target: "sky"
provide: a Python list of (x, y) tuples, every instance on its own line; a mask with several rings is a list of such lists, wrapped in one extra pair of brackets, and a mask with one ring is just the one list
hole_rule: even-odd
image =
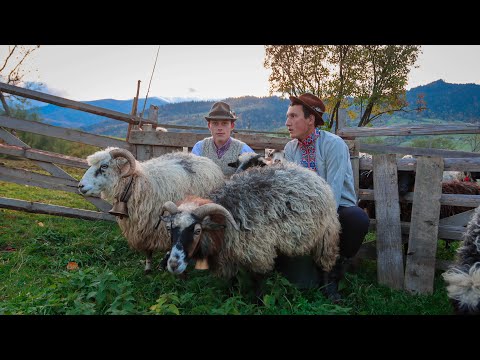
[[(258, 96), (268, 96), (269, 85), (268, 81), (269, 71), (262, 66), (265, 52), (263, 45), (159, 45), (128, 45), (43, 45), (31, 55), (26, 64), (31, 71), (25, 76), (24, 80), (42, 82), (47, 88), (49, 93), (77, 101), (84, 101), (110, 98), (121, 100), (131, 99), (136, 95), (137, 81), (141, 80), (140, 97), (156, 97), (183, 97), (203, 99), (219, 99), (249, 95)], [(407, 89), (442, 79), (450, 83), (473, 83), (480, 84), (480, 45), (424, 45), (416, 65), (420, 67), (411, 70)], [(8, 45), (0, 45), (0, 62), (3, 58)], [(148, 88), (154, 66), (155, 68), (149, 92)], [(157, 50), (159, 56), (155, 65)]]

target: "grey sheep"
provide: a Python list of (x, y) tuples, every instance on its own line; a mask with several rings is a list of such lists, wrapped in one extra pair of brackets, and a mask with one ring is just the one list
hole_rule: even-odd
[(329, 272), (339, 255), (339, 240), (340, 226), (333, 193), (326, 181), (310, 170), (291, 163), (282, 163), (276, 165), (252, 168), (247, 171), (235, 174), (221, 187), (211, 193), (208, 199), (193, 197), (187, 198), (176, 205), (170, 201), (165, 203), (163, 208), (170, 214), (162, 217), (172, 236), (173, 246), (166, 263), (169, 271), (176, 274), (182, 274), (191, 258), (205, 264), (215, 275), (229, 279), (235, 276), (241, 266), (254, 274), (264, 274), (274, 269), (274, 261), (279, 253), (292, 256), (312, 254), (318, 266)]

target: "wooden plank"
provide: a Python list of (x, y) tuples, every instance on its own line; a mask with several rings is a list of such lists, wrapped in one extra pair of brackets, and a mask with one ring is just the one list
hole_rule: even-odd
[(4, 109), (5, 112), (7, 116), (10, 116), (10, 111), (8, 105), (4, 96), (2, 92), (0, 92), (0, 100)]
[[(45, 170), (54, 176), (60, 178), (77, 181), (62, 169), (51, 163), (32, 159), (32, 160), (36, 165)], [(6, 144), (15, 145), (21, 147), (25, 149), (31, 149), (31, 147), (12, 134), (0, 127), (0, 138), (4, 139), (8, 143)], [(103, 211), (107, 211), (112, 208), (110, 204), (102, 199), (95, 197), (85, 197), (85, 199), (91, 203), (99, 209)]]
[[(198, 130), (203, 132), (205, 136), (209, 136), (210, 132), (208, 127), (187, 126), (185, 125), (159, 124), (156, 125), (169, 129), (190, 130)], [(272, 132), (268, 131), (252, 130), (235, 128), (232, 133), (235, 135), (239, 133), (254, 134), (258, 134), (273, 135), (281, 137), (288, 137), (288, 133), (282, 132)]]
[[(459, 226), (439, 225), (438, 230), (438, 237), (441, 239), (457, 240), (459, 241), (463, 240), (463, 235), (465, 231), (465, 227)], [(408, 235), (410, 232), (410, 222), (401, 222), (401, 227), (402, 235)], [(376, 231), (376, 223), (377, 225), (376, 219), (370, 219), (369, 231)]]
[(473, 152), (459, 151), (438, 149), (428, 148), (406, 147), (401, 146), (381, 145), (377, 145), (360, 143), (359, 150), (363, 152), (372, 153), (393, 153), (406, 155), (431, 156), (437, 156), (447, 158), (459, 158), (480, 157), (480, 153)]
[(33, 213), (53, 215), (90, 220), (97, 220), (116, 221), (114, 216), (104, 213), (87, 210), (71, 208), (55, 205), (44, 204), (36, 202), (31, 202), (15, 199), (0, 197), (0, 208), (23, 211)]
[(403, 289), (404, 274), (402, 248), (402, 241), (400, 221), (400, 211), (398, 195), (397, 170), (394, 154), (381, 154), (379, 155), (373, 155), (373, 173), (377, 227), (377, 272), (379, 284), (383, 284), (395, 289)]
[(22, 157), (32, 160), (37, 160), (59, 164), (68, 166), (81, 168), (88, 169), (89, 167), (86, 160), (79, 158), (55, 153), (31, 148), (27, 148), (13, 145), (0, 144), (0, 153), (4, 154), (17, 156)]
[(443, 159), (438, 157), (419, 157), (417, 164), (417, 174), (415, 182), (415, 187), (411, 225), (408, 247), (405, 276), (405, 289), (410, 292), (424, 294), (431, 294), (433, 291), (433, 286), (435, 265), (435, 261), (438, 239), (438, 229), (440, 209), (441, 184), (444, 168)]
[[(444, 158), (444, 171), (480, 171), (480, 158), (476, 157), (477, 158)], [(409, 171), (414, 171), (416, 167), (416, 161), (415, 157), (410, 159), (399, 159), (396, 161), (398, 170)], [(371, 170), (373, 167), (371, 159), (363, 158), (360, 161), (360, 170)]]
[(153, 148), (153, 157), (157, 157), (165, 154), (168, 153), (179, 151), (183, 151), (183, 147), (179, 147), (163, 146), (152, 146)]
[(133, 144), (144, 145), (171, 146), (189, 146), (193, 147), (196, 142), (204, 139), (210, 135), (204, 134), (181, 133), (165, 132), (146, 132), (139, 130), (131, 129), (130, 135), (129, 142)]
[[(39, 122), (20, 119), (4, 116), (0, 116), (0, 126), (12, 129), (35, 133), (38, 134), (86, 144), (104, 148), (111, 146), (122, 148), (129, 150), (130, 146), (126, 141), (109, 137), (91, 134), (86, 132), (44, 124)], [(15, 146), (19, 144), (11, 144)]]
[(476, 209), (472, 209), (472, 210), (467, 211), (445, 218), (439, 220), (439, 225), (461, 226), (462, 227), (466, 226), (471, 219), (475, 210)]
[(426, 125), (406, 126), (370, 127), (357, 127), (340, 129), (337, 134), (342, 137), (360, 137), (383, 136), (402, 136), (421, 135), (464, 134), (473, 134), (480, 133), (480, 124), (450, 124), (448, 125)]
[[(11, 169), (0, 166), (0, 181), (10, 182), (18, 184), (38, 187), (53, 190), (64, 191), (77, 194), (81, 196), (78, 192), (77, 186), (72, 183), (71, 180), (45, 175), (35, 173), (20, 169)], [(85, 200), (91, 203), (103, 212), (108, 212), (112, 207), (112, 205), (106, 201), (98, 197), (88, 196), (84, 196)]]
[(354, 140), (354, 145), (352, 150), (351, 151), (351, 164), (354, 178), (354, 182), (355, 192), (357, 196), (357, 200), (358, 200), (359, 188), (360, 166), (359, 153), (359, 144), (360, 144), (359, 140)]
[(116, 111), (71, 100), (60, 97), (47, 94), (37, 91), (22, 88), (0, 82), (0, 91), (44, 102), (71, 109), (78, 110), (94, 114), (129, 123), (136, 123), (141, 121), (150, 123), (150, 120), (142, 119), (138, 117)]
[[(472, 208), (480, 206), (480, 195), (474, 195), (452, 194), (442, 194), (440, 200), (441, 205), (472, 207)], [(366, 200), (374, 200), (374, 190), (366, 189), (359, 189), (359, 199)], [(410, 192), (405, 195), (401, 200), (409, 203), (413, 202), (414, 193)]]
[(153, 156), (153, 146), (151, 145), (137, 145), (136, 151), (136, 159), (139, 161), (143, 161), (151, 159)]
[[(135, 144), (146, 145), (169, 146), (179, 147), (177, 146), (193, 147), (195, 143), (211, 135), (206, 134), (179, 133), (150, 131), (146, 132), (138, 130), (132, 130), (130, 134), (129, 142)], [(235, 138), (244, 142), (254, 149), (263, 149), (268, 148), (280, 150), (283, 150), (285, 145), (290, 139), (286, 138), (268, 137), (259, 135), (241, 134), (235, 134)]]
[[(62, 169), (53, 164), (49, 162), (39, 161), (33, 161), (36, 165), (48, 172), (54, 176), (67, 179), (74, 179)], [(25, 143), (15, 136), (4, 129), (0, 127), (0, 138), (4, 140), (8, 145), (14, 145), (26, 148), (30, 148), (30, 146)]]
[(47, 175), (45, 175), (21, 169), (16, 169), (0, 166), (0, 179), (4, 181), (10, 181), (3, 179), (9, 178), (19, 179), (14, 183), (19, 183), (24, 185), (28, 185), (37, 186), (36, 183), (42, 183), (49, 184), (49, 189), (57, 189), (56, 186), (59, 186), (58, 190), (61, 190), (71, 192), (78, 193), (78, 181)]

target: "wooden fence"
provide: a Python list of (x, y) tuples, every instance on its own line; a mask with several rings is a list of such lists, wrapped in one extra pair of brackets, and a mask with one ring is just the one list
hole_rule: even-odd
[[(476, 153), (446, 150), (362, 144), (358, 139), (367, 136), (391, 136), (441, 134), (469, 134), (480, 133), (480, 125), (461, 125), (396, 127), (380, 128), (340, 128), (337, 133), (344, 138), (350, 149), (358, 199), (375, 200), (377, 218), (371, 220), (371, 230), (376, 229), (376, 241), (362, 246), (358, 257), (376, 259), (379, 282), (393, 288), (422, 293), (432, 293), (435, 267), (444, 269), (448, 264), (435, 258), (438, 238), (460, 240), (470, 216), (470, 212), (439, 220), (440, 205), (475, 207), (480, 205), (480, 195), (454, 195), (441, 193), (441, 179), (443, 170), (480, 171), (480, 154)], [(25, 131), (100, 147), (115, 146), (130, 150), (138, 160), (144, 160), (170, 152), (192, 147), (207, 135), (187, 132), (160, 132), (154, 130), (157, 125), (170, 129), (195, 130), (207, 130), (207, 128), (160, 124), (156, 122), (156, 107), (151, 107), (149, 119), (138, 118), (133, 111), (130, 115), (38, 92), (0, 83), (0, 98), (7, 114), (0, 117), (0, 138), (5, 143), (0, 145), (0, 153), (22, 157), (30, 160), (51, 175), (45, 175), (21, 169), (14, 169), (0, 166), (0, 180), (9, 182), (77, 193), (77, 181), (57, 165), (65, 165), (84, 169), (88, 168), (86, 160), (31, 148), (6, 129)], [(10, 117), (2, 92), (8, 93), (60, 106), (100, 115), (129, 123), (129, 133), (127, 141)], [(0, 207), (23, 211), (95, 220), (116, 220), (108, 212), (112, 205), (96, 197), (85, 197), (100, 211), (91, 211), (0, 197)], [(416, 171), (415, 192), (407, 194), (402, 200), (413, 203), (411, 223), (400, 222), (397, 177), (397, 170)], [(257, 152), (263, 152), (266, 148), (283, 149), (289, 138), (267, 136), (273, 133), (238, 130), (233, 136), (247, 143)], [(359, 171), (374, 169), (374, 190), (359, 188)], [(405, 154), (418, 155), (416, 159), (397, 160), (395, 154)], [(373, 160), (359, 159), (359, 151), (373, 153)], [(406, 258), (402, 249), (404, 243), (409, 243)]]

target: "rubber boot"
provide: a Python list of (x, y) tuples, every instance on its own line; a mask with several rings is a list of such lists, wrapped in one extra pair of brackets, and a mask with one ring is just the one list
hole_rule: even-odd
[(279, 255), (275, 260), (275, 270), (287, 279), (291, 283), (299, 289), (304, 289), (315, 288), (321, 285), (321, 279), (320, 272), (315, 263), (312, 256), (300, 256), (290, 257), (283, 255)]
[(340, 256), (337, 260), (335, 264), (330, 272), (323, 272), (323, 282), (324, 286), (321, 288), (324, 295), (330, 300), (335, 303), (338, 303), (343, 300), (339, 292), (338, 293), (339, 281), (343, 279), (347, 263), (347, 259)]

